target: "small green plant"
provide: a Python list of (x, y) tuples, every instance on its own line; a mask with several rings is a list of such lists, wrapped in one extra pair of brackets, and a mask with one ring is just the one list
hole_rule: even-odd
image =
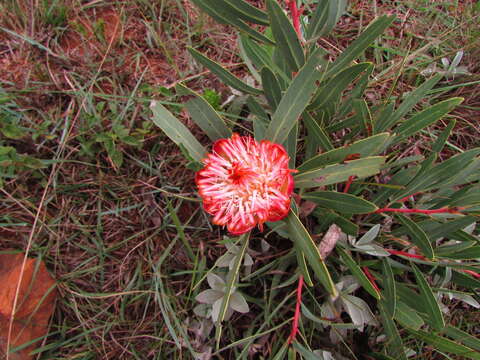
[[(225, 84), (246, 95), (249, 115), (235, 124), (235, 131), (251, 134), (258, 141), (281, 144), (290, 157), (289, 168), (294, 170), (295, 199), (287, 216), (278, 221), (264, 223), (280, 239), (290, 239), (287, 255), (262, 264), (244, 279), (244, 294), (253, 293), (264, 312), (254, 318), (251, 330), (235, 342), (244, 345), (237, 358), (244, 356), (256, 338), (274, 331), (277, 345), (267, 357), (277, 359), (292, 358), (341, 358), (338, 343), (353, 343), (353, 332), (363, 332), (369, 337), (368, 356), (380, 359), (404, 359), (413, 354), (421, 357), (424, 347), (478, 360), (479, 340), (451, 324), (443, 300), (457, 296), (471, 306), (479, 306), (474, 296), (480, 285), (480, 241), (475, 228), (480, 208), (480, 148), (464, 151), (444, 160), (441, 153), (456, 122), (452, 119), (425, 144), (427, 150), (421, 155), (405, 156), (403, 150), (412, 138), (445, 117), (462, 102), (462, 98), (449, 98), (424, 105), (421, 111), (416, 110), (445, 74), (438, 74), (426, 79), (417, 89), (396, 100), (389, 97), (377, 103), (368, 102), (365, 93), (375, 69), (374, 63), (357, 61), (396, 19), (390, 16), (379, 16), (340, 54), (332, 60), (332, 52), (316, 43), (319, 38), (329, 34), (345, 9), (346, 2), (333, 0), (319, 2), (302, 18), (294, 0), (288, 2), (293, 25), (277, 0), (267, 0), (265, 12), (241, 0), (192, 0), (198, 7), (220, 22), (230, 24), (240, 32), (241, 55), (258, 85), (248, 84), (195, 49), (189, 49), (193, 58), (219, 77)], [(235, 290), (243, 285), (240, 270), (251, 235), (249, 231), (238, 237), (236, 254), (225, 280), (211, 273), (207, 279), (211, 288), (198, 294), (196, 299), (215, 308), (210, 314), (215, 321), (217, 351), (222, 351), (222, 333), (230, 328), (225, 322), (235, 308), (240, 309)], [(153, 121), (187, 154), (190, 161), (206, 164), (207, 150), (178, 119), (157, 101), (152, 101)], [(176, 89), (191, 98), (184, 104), (193, 120), (213, 142), (232, 137), (232, 129), (209, 101), (182, 86)], [(287, 302), (295, 309), (290, 334), (286, 333), (281, 311)], [(239, 162), (231, 171), (238, 176), (253, 177), (247, 163)], [(278, 297), (278, 287), (288, 288), (298, 278), (296, 296)], [(330, 335), (331, 345), (317, 352), (322, 335)], [(208, 159), (223, 152), (217, 142)], [(268, 295), (264, 297), (252, 284), (260, 285)], [(449, 66), (455, 68), (460, 60), (458, 56)], [(240, 313), (250, 308), (243, 301)], [(214, 204), (204, 202), (208, 213)], [(234, 233), (238, 227), (234, 224), (228, 229)], [(266, 218), (265, 214), (252, 214), (260, 218)]]

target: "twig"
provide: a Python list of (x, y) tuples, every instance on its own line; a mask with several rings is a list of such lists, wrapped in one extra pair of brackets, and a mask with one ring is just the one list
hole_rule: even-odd
[(348, 192), (353, 181), (355, 177), (354, 174), (353, 176), (349, 176), (349, 177), (346, 183), (343, 191), (344, 193), (348, 193)]
[(376, 283), (376, 279), (375, 278), (370, 272), (368, 268), (368, 267), (364, 266), (366, 267), (362, 267), (362, 269), (364, 273), (374, 288), (379, 292), (381, 291)]

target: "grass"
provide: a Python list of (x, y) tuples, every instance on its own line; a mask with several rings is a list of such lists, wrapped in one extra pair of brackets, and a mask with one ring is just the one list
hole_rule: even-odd
[[(175, 96), (173, 86), (184, 78), (195, 90), (219, 93), (226, 99), (231, 93), (217, 79), (194, 64), (185, 48), (192, 45), (224, 64), (234, 66), (236, 74), (242, 74), (233, 33), (200, 13), (187, 1), (167, 0), (156, 2), (141, 0), (122, 2), (58, 0), (32, 2), (7, 0), (0, 5), (0, 76), (0, 146), (13, 146), (6, 163), (1, 155), (0, 249), (28, 250), (29, 255), (43, 259), (58, 282), (59, 297), (48, 340), (37, 350), (41, 359), (191, 359), (194, 352), (209, 354), (225, 359), (271, 356), (281, 350), (281, 339), (287, 337), (295, 301), (294, 285), (296, 275), (287, 271), (270, 273), (271, 264), (289, 259), (288, 248), (272, 234), (265, 237), (273, 248), (264, 253), (260, 246), (261, 237), (250, 239), (256, 262), (252, 275), (242, 272), (251, 311), (243, 315), (238, 314), (225, 326), (219, 352), (214, 350), (208, 324), (194, 315), (195, 297), (203, 288), (200, 282), (223, 251), (222, 230), (211, 226), (196, 199), (192, 170), (185, 169), (183, 155), (151, 124), (148, 103), (152, 97), (169, 103), (172, 109), (183, 115), (181, 99)], [(460, 49), (465, 51), (463, 63), (473, 75), (455, 78), (444, 82), (439, 93), (432, 94), (425, 102), (444, 96), (463, 96), (466, 100), (453, 114), (458, 120), (451, 144), (464, 150), (478, 143), (478, 121), (480, 117), (478, 47), (480, 9), (476, 3), (464, 1), (442, 4), (432, 1), (377, 2), (370, 1), (351, 1), (347, 15), (342, 18), (334, 37), (323, 40), (326, 45), (342, 49), (376, 14), (395, 13), (399, 19), (381, 43), (365, 56), (381, 61), (370, 93), (372, 101), (384, 96), (395, 82), (391, 97), (400, 97), (414, 87), (422, 76), (418, 73), (444, 57), (452, 58)], [(313, 348), (337, 347), (346, 355), (356, 359), (364, 340), (350, 337), (334, 346), (328, 339), (328, 332), (319, 326), (307, 328), (300, 324), (306, 342)], [(474, 311), (463, 315), (466, 328), (475, 328), (479, 318)], [(424, 139), (435, 137), (439, 129), (430, 129)], [(460, 316), (456, 307), (451, 317)], [(183, 116), (186, 123), (193, 127), (187, 116)], [(322, 294), (310, 293), (313, 300)]]

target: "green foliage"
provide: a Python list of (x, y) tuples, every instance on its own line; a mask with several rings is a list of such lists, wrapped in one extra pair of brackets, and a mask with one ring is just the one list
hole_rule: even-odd
[[(480, 148), (455, 154), (445, 161), (441, 153), (455, 124), (453, 120), (439, 135), (424, 141), (425, 156), (404, 157), (404, 152), (412, 140), (443, 120), (462, 102), (461, 98), (422, 101), (443, 77), (436, 74), (406, 96), (371, 103), (365, 95), (375, 64), (358, 61), (395, 19), (388, 16), (379, 16), (333, 61), (328, 60), (331, 53), (316, 44), (316, 39), (329, 34), (345, 8), (345, 1), (321, 1), (304, 24), (305, 40), (299, 37), (279, 1), (266, 0), (266, 13), (252, 8), (245, 1), (214, 0), (194, 0), (196, 5), (217, 20), (235, 27), (241, 34), (241, 54), (259, 85), (251, 86), (194, 49), (190, 49), (193, 58), (215, 74), (228, 85), (250, 96), (246, 100), (252, 123), (237, 123), (252, 130), (256, 139), (267, 139), (284, 145), (293, 159), (301, 162), (294, 177), (301, 210), (292, 209), (284, 220), (269, 225), (278, 236), (290, 239), (293, 243), (288, 255), (267, 265), (272, 272), (299, 271), (310, 288), (302, 300), (302, 331), (313, 334), (319, 328), (332, 334), (335, 324), (321, 320), (347, 313), (353, 322), (335, 336), (346, 336), (347, 331), (364, 331), (364, 326), (370, 326), (372, 336), (384, 334), (388, 337), (384, 352), (374, 355), (379, 358), (406, 359), (412, 341), (406, 334), (412, 334), (420, 349), (428, 345), (440, 352), (478, 358), (472, 351), (479, 345), (472, 336), (464, 338), (461, 330), (449, 325), (450, 317), (442, 313), (443, 292), (463, 290), (464, 299), (479, 290), (479, 281), (470, 275), (479, 270), (480, 242), (475, 228), (480, 206)], [(152, 103), (153, 121), (175, 142), (184, 148), (193, 159), (199, 161), (206, 151), (185, 126), (160, 104)], [(230, 135), (231, 131), (210, 101), (189, 92), (194, 97), (185, 104), (195, 122), (213, 140)], [(247, 241), (242, 236), (243, 248), (235, 260), (234, 273), (227, 279), (227, 288), (216, 323), (218, 344), (233, 288), (240, 283), (238, 271)], [(279, 345), (274, 357), (280, 359), (298, 352), (303, 359), (316, 357), (309, 344), (294, 343), (293, 350)], [(247, 278), (267, 283), (271, 279), (260, 270)], [(327, 259), (319, 249), (325, 249), (325, 242), (334, 251)], [(277, 326), (275, 313), (266, 313), (269, 317), (268, 326)], [(263, 34), (247, 23), (268, 26)], [(290, 286), (296, 278), (290, 278), (282, 286)], [(327, 232), (318, 245), (319, 232)], [(441, 287), (434, 286), (434, 278), (441, 282)], [(279, 285), (276, 277), (271, 289)], [(286, 341), (286, 333), (278, 335)], [(318, 317), (309, 308), (319, 311)], [(357, 240), (358, 232), (365, 234)], [(314, 210), (304, 211), (308, 205)]]

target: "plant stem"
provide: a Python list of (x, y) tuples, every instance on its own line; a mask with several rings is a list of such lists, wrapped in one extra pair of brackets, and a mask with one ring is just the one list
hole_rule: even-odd
[(293, 320), (291, 333), (289, 337), (289, 344), (294, 340), (298, 331), (298, 325), (300, 314), (300, 310), (304, 280), (303, 275), (300, 275), (299, 277), (297, 291), (297, 299), (294, 317)]
[(374, 288), (379, 292), (380, 292), (380, 290), (377, 284), (376, 285), (376, 280), (374, 276), (371, 273), (368, 268), (366, 266), (362, 268), (362, 269), (364, 273)]
[(286, 0), (288, 1), (287, 3), (291, 13), (292, 17), (293, 25), (299, 39), (300, 40), (301, 40), (300, 23), (300, 12), (299, 12), (297, 7), (296, 0)]
[(350, 187), (355, 177), (354, 174), (353, 176), (349, 176), (349, 177), (346, 183), (343, 191), (344, 193), (348, 193)]
[(446, 208), (427, 210), (429, 209), (410, 209), (388, 208), (382, 208), (375, 211), (375, 213), (391, 212), (404, 213), (411, 213), (428, 214), (449, 213), (459, 213), (459, 208), (454, 207), (452, 208)]
[(386, 249), (390, 254), (395, 255), (403, 256), (405, 257), (418, 259), (423, 260), (428, 260), (425, 256), (421, 255), (411, 254), (403, 251), (388, 249)]

